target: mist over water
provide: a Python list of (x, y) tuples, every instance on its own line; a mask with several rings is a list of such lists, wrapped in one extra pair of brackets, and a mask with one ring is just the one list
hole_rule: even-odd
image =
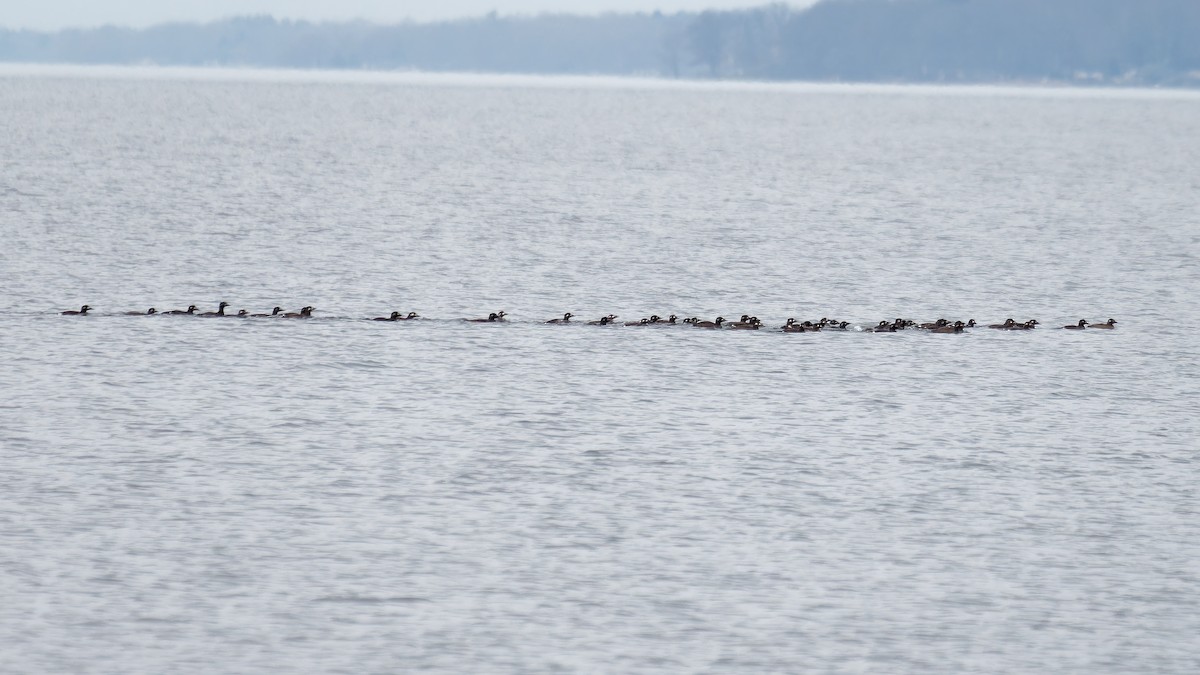
[[(1188, 93), (811, 87), (592, 85), (579, 80), (279, 78), (94, 77), (91, 72), (7, 72), (0, 80), (0, 491), (0, 670), (23, 672), (509, 671), (1082, 672), (1194, 673), (1200, 666), (1198, 463), (1200, 172), (1200, 98)], [(1035, 332), (973, 331), (963, 335), (769, 332), (543, 325), (568, 310), (582, 318), (756, 314), (772, 325), (830, 315), (862, 326), (897, 317), (1042, 321)], [(120, 316), (123, 311), (218, 305), (255, 312), (317, 306), (311, 321)], [(1112, 317), (1117, 330), (1071, 332), (1057, 326)], [(364, 322), (395, 310), (420, 312), (421, 322)], [(509, 324), (461, 323), (503, 308)], [(87, 302), (94, 316), (59, 316)]]

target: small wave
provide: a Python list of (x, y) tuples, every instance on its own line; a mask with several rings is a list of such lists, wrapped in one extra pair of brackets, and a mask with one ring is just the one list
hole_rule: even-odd
[(385, 597), (363, 596), (323, 596), (313, 600), (313, 602), (328, 603), (369, 604), (403, 604), (424, 603), (433, 602), (427, 598), (411, 596), (395, 596)]

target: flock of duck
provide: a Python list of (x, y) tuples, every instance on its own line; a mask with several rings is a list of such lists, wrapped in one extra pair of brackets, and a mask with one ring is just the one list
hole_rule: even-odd
[[(800, 321), (790, 317), (785, 324), (773, 330), (789, 333), (832, 331), (853, 331), (887, 333), (912, 329), (945, 334), (961, 333), (970, 328), (980, 327), (974, 319), (953, 321), (943, 318), (930, 322), (920, 323), (910, 319), (897, 318), (891, 321), (883, 320), (872, 326), (851, 326), (850, 322), (827, 318)], [(711, 321), (693, 317), (681, 319), (673, 313), (666, 318), (655, 315), (634, 321), (618, 322), (616, 314), (609, 314), (594, 320), (572, 321), (577, 317), (568, 311), (562, 317), (545, 320), (545, 324), (582, 324), (594, 326), (662, 326), (681, 325), (704, 329), (756, 330), (768, 328), (757, 316), (743, 315), (736, 321), (729, 321), (719, 316)], [(195, 304), (184, 310), (159, 311), (152, 307), (145, 311), (127, 311), (122, 314), (139, 316), (160, 315), (181, 315), (207, 317), (309, 319), (316, 308), (307, 305), (296, 312), (286, 312), (276, 305), (270, 313), (250, 313), (243, 308), (235, 314), (226, 314), (227, 302), (220, 302), (216, 311), (200, 312)], [(987, 325), (988, 329), (1007, 330), (1033, 330), (1040, 324), (1035, 318), (1020, 322), (1008, 317), (1004, 322)], [(1065, 330), (1113, 329), (1118, 322), (1110, 317), (1105, 323), (1093, 323), (1081, 318), (1077, 323), (1061, 326)], [(406, 321), (422, 318), (415, 312), (392, 311), (389, 315), (367, 319), (375, 321)], [(474, 323), (507, 322), (506, 311), (491, 312), (486, 318), (463, 318), (463, 322)], [(79, 310), (62, 311), (62, 315), (87, 316), (93, 308), (84, 304)]]

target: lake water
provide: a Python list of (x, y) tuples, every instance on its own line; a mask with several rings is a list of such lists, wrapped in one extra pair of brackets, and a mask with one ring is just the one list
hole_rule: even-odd
[[(546, 672), (1193, 673), (1200, 670), (1200, 148), (1200, 95), (1195, 92), (659, 83), (642, 81), (4, 66), (0, 85), (0, 672)], [(865, 325), (896, 317), (1042, 321), (1037, 331), (783, 333), (540, 324), (569, 310), (584, 318), (755, 314), (771, 324), (830, 316)], [(121, 316), (124, 311), (218, 305), (255, 312), (316, 306), (313, 320)], [(1058, 325), (1113, 317), (1117, 330), (1061, 331)], [(420, 312), (421, 322), (363, 322), (394, 310)], [(501, 309), (511, 322), (482, 325), (459, 322)], [(86, 303), (96, 308), (88, 318), (58, 315)]]

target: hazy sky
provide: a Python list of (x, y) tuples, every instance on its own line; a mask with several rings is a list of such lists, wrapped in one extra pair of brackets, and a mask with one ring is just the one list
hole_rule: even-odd
[[(204, 21), (236, 15), (269, 14), (282, 18), (317, 20), (342, 20), (360, 18), (381, 22), (396, 22), (409, 18), (422, 21), (480, 15), (495, 10), (502, 14), (552, 12), (595, 13), (605, 11), (668, 11), (759, 6), (769, 4), (768, 0), (435, 0), (0, 0), (0, 27), (50, 30), (68, 27), (89, 27), (107, 24), (143, 26), (166, 21), (181, 20)], [(812, 4), (812, 0), (793, 0), (790, 4), (797, 6)]]

